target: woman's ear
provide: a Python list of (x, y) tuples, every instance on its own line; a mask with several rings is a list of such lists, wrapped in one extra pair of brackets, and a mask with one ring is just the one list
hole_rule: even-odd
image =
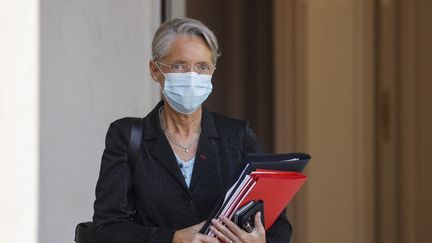
[(155, 60), (150, 60), (149, 62), (149, 66), (150, 74), (153, 80), (156, 82), (160, 83), (161, 81), (161, 75), (160, 71), (157, 66), (157, 64), (153, 61)]

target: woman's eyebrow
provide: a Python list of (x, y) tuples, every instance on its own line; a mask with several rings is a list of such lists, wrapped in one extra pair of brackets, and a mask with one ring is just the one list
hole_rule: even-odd
[(183, 63), (181, 64), (188, 63), (186, 61), (178, 59), (175, 59), (170, 61), (172, 63)]
[(202, 61), (198, 61), (200, 62), (196, 62), (196, 64), (206, 64), (208, 65), (212, 62)]

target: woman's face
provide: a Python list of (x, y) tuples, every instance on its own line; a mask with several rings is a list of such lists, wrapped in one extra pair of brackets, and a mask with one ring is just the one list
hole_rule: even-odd
[[(200, 66), (198, 65), (207, 64), (212, 66), (212, 54), (206, 43), (202, 38), (195, 36), (188, 36), (184, 35), (178, 37), (174, 40), (170, 49), (167, 55), (160, 61), (163, 63), (169, 65), (176, 63), (186, 64), (189, 67)], [(164, 77), (157, 67), (155, 62), (151, 60), (150, 65), (150, 71), (153, 79), (157, 82), (159, 82), (162, 88), (164, 87)], [(170, 68), (164, 65), (159, 65), (160, 69), (165, 73), (170, 73)]]

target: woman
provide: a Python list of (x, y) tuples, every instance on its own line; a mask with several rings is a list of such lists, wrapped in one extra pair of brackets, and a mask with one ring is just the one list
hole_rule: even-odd
[(208, 28), (198, 21), (190, 19), (175, 19), (161, 25), (154, 37), (152, 45), (153, 60), (149, 62), (152, 79), (159, 83), (163, 94), (162, 100), (143, 120), (143, 139), (136, 165), (132, 172), (127, 161), (128, 141), (133, 119), (125, 118), (113, 122), (108, 130), (99, 179), (97, 185), (94, 218), (97, 241), (102, 243), (119, 242), (220, 242), (289, 242), (291, 228), (283, 212), (271, 228), (266, 233), (259, 219), (260, 215), (255, 215), (256, 229), (249, 234), (227, 219), (223, 219), (226, 225), (215, 222), (211, 228), (218, 239), (197, 233), (227, 186), (239, 164), (245, 157), (247, 153), (257, 152), (259, 148), (256, 138), (247, 123), (211, 112), (201, 106), (212, 90), (211, 76), (214, 72), (219, 51), (216, 37)]

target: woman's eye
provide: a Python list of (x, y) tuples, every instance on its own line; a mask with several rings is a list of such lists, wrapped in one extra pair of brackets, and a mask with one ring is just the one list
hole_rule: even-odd
[(173, 70), (182, 70), (183, 69), (183, 65), (182, 64), (174, 63), (176, 64), (172, 64), (171, 67)]
[(209, 71), (210, 69), (208, 65), (199, 65), (198, 68), (200, 71)]

